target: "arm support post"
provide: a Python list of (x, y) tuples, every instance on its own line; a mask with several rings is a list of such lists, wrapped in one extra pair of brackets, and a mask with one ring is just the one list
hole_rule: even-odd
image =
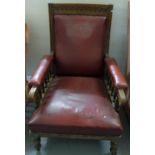
[(29, 101), (37, 103), (37, 106), (44, 95), (51, 80), (52, 74), (53, 76), (52, 71), (52, 66), (53, 56), (51, 55), (45, 55), (41, 60), (38, 66), (32, 76), (31, 80), (29, 82), (29, 86), (30, 90), (28, 95), (28, 99)]
[(105, 77), (105, 83), (108, 90), (111, 101), (114, 103), (116, 111), (119, 111), (119, 106), (125, 103), (126, 103), (126, 96), (125, 92), (128, 86), (128, 85), (123, 75), (120, 70), (118, 65), (115, 60), (116, 59), (110, 58), (106, 58), (105, 61), (105, 69), (104, 73)]

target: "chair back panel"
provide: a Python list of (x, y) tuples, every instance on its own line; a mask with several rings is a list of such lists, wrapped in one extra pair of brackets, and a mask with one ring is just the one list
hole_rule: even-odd
[(50, 31), (51, 43), (51, 49), (54, 53), (55, 64), (56, 74), (60, 75), (85, 76), (101, 76), (103, 69), (103, 65), (105, 54), (107, 54), (109, 44), (109, 40), (112, 12), (111, 14), (112, 5), (97, 5), (75, 4), (49, 4)]
[(105, 52), (105, 48), (104, 43), (105, 43), (106, 25), (106, 17), (92, 16), (70, 15), (55, 15), (54, 18), (54, 40), (55, 40), (54, 44), (55, 50), (56, 68), (57, 74), (62, 75), (71, 75), (96, 76), (100, 74), (103, 66), (103, 60)]

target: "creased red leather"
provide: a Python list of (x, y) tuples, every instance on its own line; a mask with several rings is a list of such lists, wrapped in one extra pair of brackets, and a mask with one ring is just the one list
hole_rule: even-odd
[(29, 126), (32, 132), (47, 133), (52, 133), (73, 134), (93, 135), (112, 136), (118, 136), (122, 134), (122, 126), (120, 121), (119, 116), (112, 106), (107, 94), (103, 81), (98, 78), (86, 77), (73, 77), (56, 77), (49, 89), (44, 99), (43, 103), (35, 112), (31, 118), (29, 122)]
[(105, 61), (105, 63), (111, 76), (112, 76), (113, 84), (114, 82), (115, 87), (119, 88), (123, 88), (124, 89), (128, 87), (128, 85), (122, 73), (121, 74), (121, 70), (120, 70), (118, 65), (114, 58), (106, 58)]
[(51, 55), (45, 55), (41, 60), (38, 66), (32, 76), (31, 80), (29, 82), (29, 87), (34, 86), (38, 86), (36, 87), (40, 86), (43, 81), (46, 74), (48, 70), (51, 66), (53, 58), (53, 56)]
[(58, 75), (85, 76), (100, 76), (102, 72), (103, 68), (103, 61), (105, 53), (105, 47), (104, 49), (105, 44), (106, 30), (106, 17), (102, 16), (94, 16), (66, 15), (55, 15), (54, 18), (54, 42), (56, 61), (56, 70)]

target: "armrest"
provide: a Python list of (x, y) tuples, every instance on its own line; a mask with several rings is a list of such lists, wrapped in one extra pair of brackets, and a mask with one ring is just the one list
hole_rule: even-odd
[(33, 86), (39, 87), (42, 83), (46, 75), (50, 69), (50, 67), (52, 68), (51, 64), (52, 66), (53, 56), (51, 55), (45, 55), (41, 60), (38, 66), (32, 76), (31, 80), (29, 82), (29, 87), (31, 88)]
[(129, 86), (128, 85), (122, 73), (121, 72), (117, 63), (115, 60), (116, 59), (110, 58), (106, 58), (105, 61), (105, 63), (107, 67), (109, 73), (112, 78), (113, 82), (115, 87), (119, 89), (125, 89)]

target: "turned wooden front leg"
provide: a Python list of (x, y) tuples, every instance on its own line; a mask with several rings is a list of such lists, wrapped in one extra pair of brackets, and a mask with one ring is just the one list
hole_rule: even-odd
[(117, 153), (118, 145), (118, 141), (114, 140), (112, 140), (111, 143), (110, 149), (111, 155), (116, 155)]
[(34, 146), (37, 151), (40, 151), (41, 145), (41, 137), (38, 136), (34, 136), (33, 140)]

